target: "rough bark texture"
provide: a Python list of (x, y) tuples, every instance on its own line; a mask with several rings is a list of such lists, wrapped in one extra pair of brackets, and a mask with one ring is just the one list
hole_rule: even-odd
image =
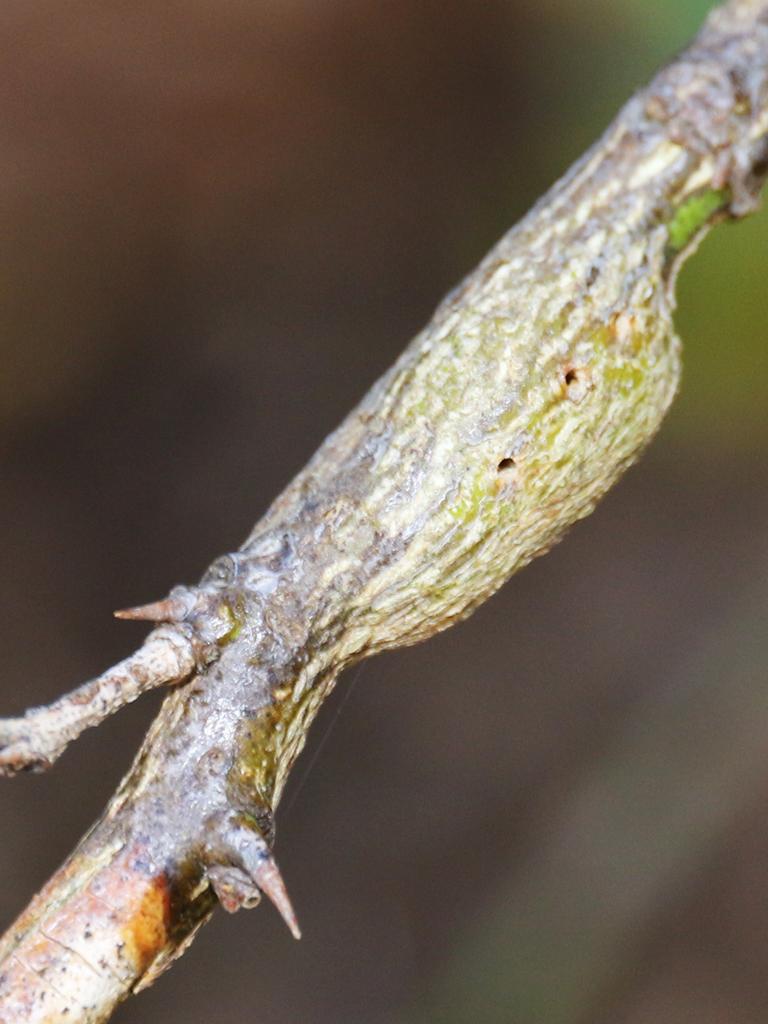
[(343, 667), (382, 649), (421, 640), (467, 615), (515, 571), (556, 542), (568, 526), (585, 515), (652, 438), (674, 395), (680, 371), (679, 345), (672, 326), (673, 286), (680, 263), (715, 220), (752, 211), (768, 164), (768, 0), (739, 0), (715, 10), (695, 43), (626, 106), (601, 140), (497, 246), (437, 311), (431, 322), (274, 504), (238, 552), (217, 560), (198, 587), (178, 588), (167, 601), (125, 614), (167, 621), (133, 658), (55, 705), (0, 724), (0, 770), (46, 767), (81, 730), (153, 685), (176, 682), (121, 788), (99, 822), (0, 943), (0, 1022), (105, 1021), (118, 1001), (148, 984), (183, 950), (219, 900), (230, 911), (270, 895), (297, 934), (295, 921), (273, 859), (274, 815), (285, 781), (320, 705)]

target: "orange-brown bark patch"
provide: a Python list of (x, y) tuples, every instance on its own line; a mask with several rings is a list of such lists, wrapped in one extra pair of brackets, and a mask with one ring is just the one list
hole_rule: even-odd
[(170, 919), (170, 897), (167, 879), (163, 874), (152, 879), (136, 909), (122, 928), (122, 937), (126, 947), (126, 952), (136, 965), (138, 973), (142, 974), (167, 944)]

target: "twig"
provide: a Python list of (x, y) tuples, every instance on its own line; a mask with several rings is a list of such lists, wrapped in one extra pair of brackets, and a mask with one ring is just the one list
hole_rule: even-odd
[(751, 212), (768, 167), (768, 0), (732, 0), (713, 13), (696, 42), (626, 106), (601, 140), (499, 244), (437, 311), (431, 322), (270, 509), (240, 550), (216, 562), (199, 586), (174, 591), (167, 600), (129, 614), (167, 623), (138, 654), (105, 676), (78, 692), (5, 728), (6, 746), (0, 757), (6, 771), (45, 765), (82, 729), (151, 685), (187, 679), (168, 697), (127, 777), (101, 820), (0, 943), (0, 1019), (5, 1024), (104, 1021), (119, 1000), (150, 983), (186, 946), (219, 900), (228, 911), (254, 904), (266, 891), (297, 935), (295, 918), (271, 852), (274, 811), (311, 722), (342, 668), (380, 650), (421, 640), (467, 615), (520, 567), (552, 546), (572, 522), (586, 515), (653, 436), (677, 388), (680, 349), (671, 324), (674, 279), (680, 265), (714, 221)]

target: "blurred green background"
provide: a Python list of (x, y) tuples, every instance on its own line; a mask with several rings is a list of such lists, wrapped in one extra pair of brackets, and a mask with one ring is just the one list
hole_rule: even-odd
[[(711, 5), (703, 0), (493, 0), (481, 4), (444, 0), (305, 0), (162, 3), (157, 0), (6, 0), (0, 11), (0, 359), (2, 711), (12, 713), (52, 698), (128, 653), (142, 630), (110, 620), (110, 610), (160, 596), (175, 582), (194, 581), (214, 555), (238, 545), (264, 507), (427, 318), (439, 299), (600, 133), (620, 105), (690, 38)], [(367, 663), (353, 689), (345, 678), (317, 724), (278, 815), (278, 853), (306, 935), (296, 946), (271, 909), (214, 920), (168, 977), (117, 1013), (116, 1021), (205, 1024), (455, 1024), (763, 1024), (768, 1004), (768, 529), (768, 304), (765, 281), (768, 213), (715, 231), (681, 275), (677, 323), (687, 351), (682, 393), (651, 452), (561, 547), (517, 577), (470, 621), (424, 645)], [(21, 778), (0, 786), (0, 920), (8, 924), (98, 813), (130, 761), (160, 697), (150, 696), (78, 743), (49, 776)]]

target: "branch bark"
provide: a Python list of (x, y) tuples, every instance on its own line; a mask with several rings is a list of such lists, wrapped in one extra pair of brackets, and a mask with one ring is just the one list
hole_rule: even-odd
[(342, 668), (378, 651), (423, 639), (465, 617), (519, 568), (551, 547), (571, 524), (586, 514), (652, 438), (676, 391), (681, 358), (672, 322), (676, 271), (715, 221), (751, 212), (768, 168), (768, 0), (733, 0), (713, 12), (695, 43), (627, 104), (603, 137), (441, 304), (433, 319), (274, 504), (239, 550), (216, 561), (198, 586), (173, 590), (167, 600), (122, 614), (164, 623), (131, 659), (54, 704), (0, 724), (0, 772), (47, 767), (79, 732), (152, 686), (175, 683), (126, 778), (102, 818), (0, 942), (0, 1018), (5, 1024), (107, 1020), (117, 1002), (151, 983), (185, 948), (219, 902), (231, 912), (269, 895), (297, 936), (298, 927), (272, 853), (275, 809), (311, 722)]

